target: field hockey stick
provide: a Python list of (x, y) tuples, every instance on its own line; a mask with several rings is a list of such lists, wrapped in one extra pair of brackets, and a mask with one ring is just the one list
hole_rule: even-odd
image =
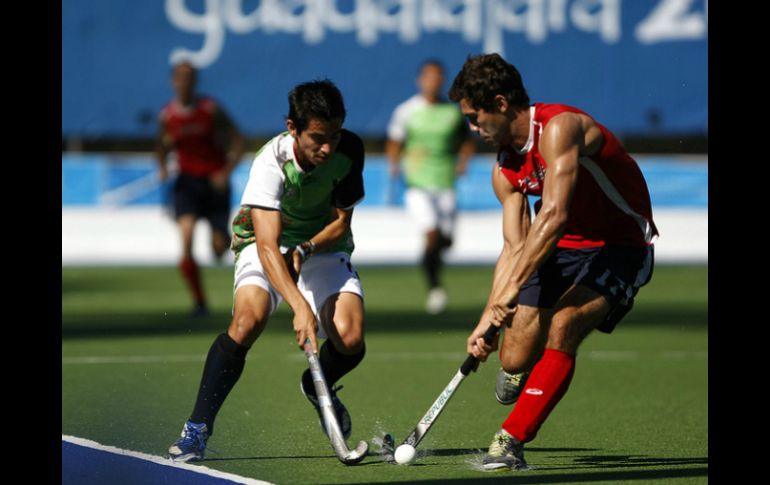
[(318, 358), (312, 349), (312, 345), (309, 338), (304, 341), (304, 351), (307, 358), (323, 419), (323, 423), (335, 454), (341, 462), (347, 465), (352, 465), (358, 463), (367, 455), (368, 449), (368, 443), (361, 440), (353, 451), (348, 449), (335, 414), (331, 400), (329, 389), (323, 374)]
[[(463, 363), (460, 368), (429, 409), (409, 435), (402, 443), (415, 447), (420, 443), (443, 410), (461, 383), (470, 373), (478, 362), (478, 359), (470, 354)], [(491, 344), (495, 336), (499, 330), (499, 326), (491, 325), (483, 335), (484, 340), (487, 344)], [(386, 449), (385, 456), (386, 461), (394, 461), (392, 454), (394, 450)], [(386, 442), (386, 448), (393, 445)]]

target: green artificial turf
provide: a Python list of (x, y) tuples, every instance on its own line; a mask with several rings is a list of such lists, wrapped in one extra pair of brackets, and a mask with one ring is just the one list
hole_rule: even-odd
[[(480, 472), (480, 458), (511, 408), (496, 403), (493, 393), (498, 361), (496, 355), (465, 380), (418, 449), (417, 463), (409, 467), (385, 464), (374, 454), (357, 466), (346, 467), (336, 459), (313, 410), (299, 391), (299, 375), (308, 365), (293, 339), (290, 311), (283, 304), (248, 355), (246, 368), (220, 413), (204, 466), (280, 484), (385, 483), (579, 483), (595, 481), (610, 483), (708, 483), (708, 268), (704, 266), (657, 266), (652, 282), (640, 291), (635, 308), (611, 335), (594, 333), (581, 345), (572, 386), (525, 451), (531, 470), (522, 472)], [(232, 275), (231, 268), (204, 268), (203, 275), (213, 314), (203, 319), (190, 319), (191, 301), (176, 268), (67, 268), (62, 268), (62, 432), (117, 447), (162, 456), (179, 433), (192, 408), (205, 356), (215, 336), (226, 329), (230, 315)], [(490, 286), (492, 267), (449, 267), (444, 273), (450, 303), (446, 314), (431, 317), (423, 312), (425, 290), (418, 269), (402, 267), (363, 267), (359, 269), (366, 293), (367, 356), (359, 367), (339, 382), (345, 386), (339, 395), (350, 411), (354, 425), (350, 445), (362, 439), (372, 442), (388, 430), (400, 441), (409, 433), (463, 362), (466, 337), (478, 320)]]

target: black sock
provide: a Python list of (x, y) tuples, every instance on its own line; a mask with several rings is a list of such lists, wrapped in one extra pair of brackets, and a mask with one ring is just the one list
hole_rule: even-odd
[[(330, 389), (342, 377), (351, 371), (361, 362), (364, 357), (366, 350), (364, 343), (360, 352), (353, 355), (346, 355), (339, 352), (335, 349), (330, 340), (327, 339), (321, 347), (319, 354), (319, 361), (327, 383)], [(312, 395), (315, 395), (315, 388), (312, 380), (312, 376), (309, 369), (306, 369), (302, 376), (303, 386), (306, 390), (311, 390)]]
[(239, 378), (245, 365), (245, 357), (249, 348), (239, 344), (225, 333), (219, 335), (210, 348), (204, 368), (194, 409), (190, 418), (191, 422), (207, 424), (209, 435), (213, 434), (213, 423), (218, 412), (225, 399)]
[(423, 268), (428, 281), (429, 288), (432, 289), (440, 286), (438, 275), (441, 264), (441, 249), (435, 248), (437, 249), (429, 249), (424, 252), (422, 262)]

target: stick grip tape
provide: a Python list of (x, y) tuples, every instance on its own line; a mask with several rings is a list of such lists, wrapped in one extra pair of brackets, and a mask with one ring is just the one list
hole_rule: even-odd
[[(476, 364), (478, 360), (475, 356), (469, 355), (460, 368), (460, 372), (465, 376), (469, 375), (472, 370)], [(500, 328), (490, 323), (490, 327), (486, 331), (483, 336), (484, 340), (487, 344), (491, 344), (495, 336)]]

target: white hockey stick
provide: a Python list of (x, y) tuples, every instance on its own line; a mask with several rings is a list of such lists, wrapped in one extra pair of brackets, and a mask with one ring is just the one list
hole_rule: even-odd
[[(475, 356), (469, 355), (460, 368), (409, 435), (402, 443), (402, 445), (406, 444), (416, 447), (425, 436), (429, 430), (441, 413), (450, 399), (464, 379), (470, 374), (478, 360)], [(394, 444), (390, 435), (384, 441), (383, 447), (385, 450), (385, 461), (394, 462)], [(483, 337), (487, 344), (491, 344), (494, 337), (499, 330), (498, 326), (490, 325)]]
[(304, 345), (304, 349), (309, 365), (318, 401), (321, 408), (323, 419), (323, 423), (332, 446), (336, 455), (341, 462), (347, 465), (352, 465), (358, 463), (367, 455), (368, 449), (368, 443), (361, 440), (353, 451), (348, 449), (335, 414), (331, 400), (329, 389), (323, 374), (318, 358), (313, 351), (310, 339), (306, 339)]

